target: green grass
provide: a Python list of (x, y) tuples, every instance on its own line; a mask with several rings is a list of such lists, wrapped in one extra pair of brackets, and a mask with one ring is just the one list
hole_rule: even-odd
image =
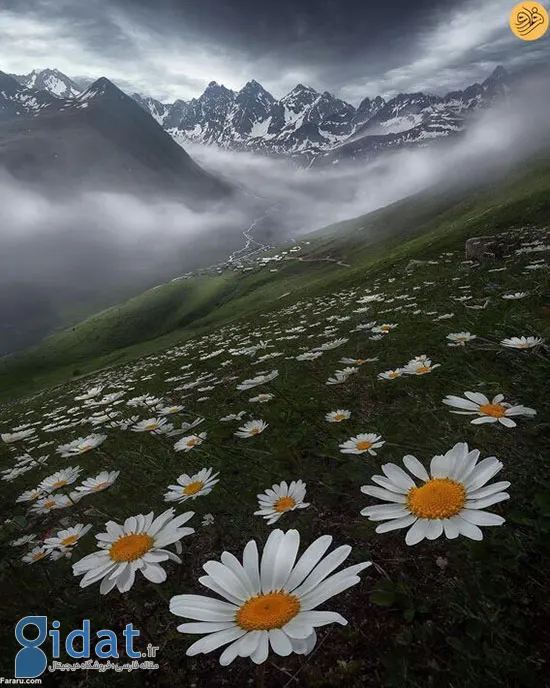
[(278, 273), (269, 273), (270, 266), (251, 273), (226, 272), (220, 277), (201, 277), (167, 283), (100, 313), (67, 330), (53, 335), (29, 351), (0, 360), (0, 399), (15, 396), (22, 390), (31, 391), (151, 352), (247, 315), (278, 307), (280, 296), (292, 291), (291, 301), (297, 292), (313, 295), (352, 281), (367, 268), (374, 274), (397, 261), (419, 258), (432, 246), (454, 245), (469, 236), (494, 232), (527, 223), (545, 224), (550, 218), (550, 162), (538, 160), (527, 167), (512, 170), (497, 182), (483, 186), (473, 192), (471, 188), (432, 190), (404, 200), (365, 216), (324, 228), (306, 237), (311, 242), (300, 255), (310, 259), (331, 256), (350, 264), (352, 268), (344, 268), (333, 263), (290, 261), (278, 264)]
[[(264, 271), (192, 283), (171, 283), (126, 304), (123, 319), (106, 312), (82, 331), (100, 333), (99, 343), (65, 333), (63, 339), (52, 338), (48, 358), (42, 349), (23, 357), (21, 365), (35, 365), (40, 352), (45, 362), (32, 382), (38, 388), (49, 378), (61, 382), (76, 363), (88, 377), (12, 401), (3, 410), (2, 433), (24, 422), (43, 422), (44, 413), (57, 409), (57, 419), (82, 419), (84, 424), (55, 432), (39, 431), (40, 440), (54, 443), (32, 454), (50, 453), (48, 464), (0, 485), (2, 519), (20, 517), (17, 523), (4, 525), (2, 583), (9, 593), (0, 604), (0, 673), (11, 677), (14, 623), (24, 615), (47, 613), (69, 631), (90, 617), (93, 627), (120, 629), (131, 620), (159, 649), (160, 672), (103, 675), (55, 674), (56, 685), (156, 685), (253, 686), (257, 676), (249, 660), (238, 659), (225, 670), (217, 662), (220, 651), (187, 659), (184, 652), (194, 639), (176, 632), (177, 619), (167, 611), (170, 596), (186, 592), (209, 594), (197, 583), (204, 562), (228, 550), (239, 556), (250, 537), (262, 544), (272, 529), (254, 515), (257, 494), (280, 480), (305, 479), (310, 508), (284, 515), (279, 526), (299, 528), (304, 546), (323, 533), (333, 534), (335, 545), (352, 544), (350, 563), (372, 559), (360, 584), (322, 606), (343, 613), (350, 625), (321, 628), (317, 651), (307, 658), (269, 656), (265, 686), (439, 688), (541, 687), (548, 678), (550, 607), (546, 593), (550, 551), (550, 510), (548, 394), (549, 348), (526, 352), (503, 349), (501, 338), (525, 333), (550, 338), (548, 269), (527, 271), (525, 265), (548, 257), (548, 252), (525, 254), (474, 268), (462, 263), (466, 237), (527, 225), (522, 240), (548, 236), (550, 171), (542, 167), (476, 196), (420, 211), (414, 199), (352, 222), (338, 239), (325, 229), (307, 249), (312, 256), (339, 251), (353, 267), (289, 261), (276, 273)], [(105, 521), (164, 509), (163, 492), (178, 475), (208, 466), (220, 471), (220, 481), (211, 494), (176, 507), (179, 514), (192, 508), (195, 534), (184, 540), (183, 565), (165, 564), (169, 579), (159, 587), (139, 578), (129, 594), (100, 597), (97, 584), (81, 591), (67, 560), (24, 566), (8, 543), (21, 532), (57, 531), (59, 519), (92, 524), (97, 534)], [(505, 466), (496, 479), (511, 481), (510, 500), (487, 509), (507, 518), (504, 527), (485, 529), (483, 542), (438, 539), (407, 548), (402, 530), (377, 536), (373, 524), (358, 514), (363, 507), (376, 502), (358, 490), (387, 462), (399, 463), (410, 452), (424, 463), (461, 441), (480, 449), (482, 457), (497, 455)], [(186, 406), (178, 421), (204, 417), (207, 442), (187, 454), (175, 453), (171, 439), (112, 429), (101, 449), (69, 460), (59, 460), (55, 447), (94, 430), (85, 420), (95, 409), (72, 411), (77, 393), (101, 381), (108, 392), (126, 388), (126, 398), (146, 393)], [(61, 467), (79, 464), (87, 477), (105, 468), (122, 470), (116, 485), (68, 510), (30, 519), (15, 497)], [(535, 419), (519, 419), (517, 428), (471, 425), (468, 417), (450, 414), (440, 399), (469, 390), (505, 395), (508, 400), (537, 409)], [(359, 432), (377, 432), (387, 441), (375, 457), (341, 455), (337, 445)], [(376, 373), (402, 365), (421, 353), (442, 365), (430, 374), (385, 382)], [(232, 435), (238, 424), (219, 422), (219, 417), (241, 410), (270, 424), (260, 436), (243, 440)], [(253, 358), (228, 353), (249, 338), (267, 340), (284, 355), (252, 366)], [(365, 364), (343, 385), (326, 386), (342, 356), (379, 359)], [(165, 382), (192, 364), (189, 380), (211, 373), (217, 385), (209, 391), (175, 389), (185, 382)], [(350, 332), (359, 323), (372, 320), (399, 324), (383, 341), (371, 341), (365, 332)], [(297, 354), (338, 336), (350, 341), (309, 363), (294, 360)], [(237, 382), (275, 367), (281, 375), (269, 385), (238, 393)], [(479, 337), (464, 348), (448, 348), (446, 334), (467, 329)], [(366, 289), (384, 293), (385, 301), (373, 304), (369, 313), (353, 313)], [(326, 424), (324, 414), (339, 407), (352, 410), (352, 419), (341, 424)], [(475, 305), (490, 297), (487, 309), (471, 310), (455, 300), (467, 284)], [(0, 446), (1, 466), (10, 467), (26, 446), (13, 451)], [(76, 547), (73, 562), (94, 549), (91, 533)], [(248, 399), (265, 390), (276, 394), (266, 405), (249, 403)], [(411, 259), (438, 261), (407, 273), (405, 267)], [(503, 301), (503, 292), (528, 291), (526, 299)], [(215, 525), (201, 529), (200, 518), (207, 512), (215, 515)], [(111, 407), (126, 416), (136, 411), (123, 404)], [(202, 355), (220, 349), (225, 353), (204, 361)], [(376, 243), (366, 245), (366, 222)], [(330, 337), (321, 336), (326, 325), (337, 328)], [(285, 331), (303, 325), (295, 340)], [(145, 419), (154, 413), (144, 408), (136, 413)], [(332, 316), (350, 316), (349, 321), (325, 320)], [(452, 319), (435, 319), (452, 312)]]

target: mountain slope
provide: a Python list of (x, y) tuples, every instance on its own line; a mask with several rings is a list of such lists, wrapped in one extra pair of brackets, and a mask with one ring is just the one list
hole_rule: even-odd
[(192, 278), (172, 281), (85, 321), (73, 328), (49, 337), (39, 347), (0, 361), (0, 381), (5, 391), (30, 384), (49, 384), (72, 376), (75, 368), (81, 373), (151, 352), (249, 315), (256, 318), (280, 307), (282, 303), (324, 292), (329, 288), (337, 289), (353, 280), (364, 280), (366, 269), (370, 274), (384, 275), (390, 266), (398, 264), (404, 268), (411, 259), (425, 260), (427, 253), (451, 248), (463, 256), (465, 238), (472, 236), (490, 234), (529, 224), (548, 224), (550, 217), (550, 158), (543, 158), (510, 174), (499, 182), (453, 192), (446, 188), (424, 192), (367, 215), (324, 228), (302, 238), (299, 251), (272, 251), (272, 263), (261, 259), (251, 271), (225, 273), (221, 276)]
[(38, 182), (52, 189), (81, 187), (128, 190), (138, 190), (175, 196), (194, 206), (208, 200), (221, 198), (229, 193), (229, 187), (200, 168), (146, 112), (107, 79), (101, 78), (75, 99), (51, 102), (36, 117), (19, 122), (8, 122), (0, 126), (0, 165), (18, 179), (28, 182)]

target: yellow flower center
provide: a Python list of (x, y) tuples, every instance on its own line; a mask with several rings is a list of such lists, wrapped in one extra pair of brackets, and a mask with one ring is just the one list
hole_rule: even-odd
[(392, 328), (388, 325), (382, 325), (381, 327), (380, 325), (380, 330), (384, 331), (385, 332), (389, 331)]
[(342, 421), (345, 417), (345, 415), (343, 414), (335, 414), (333, 418), (333, 420), (337, 421), (338, 422)]
[(393, 378), (399, 377), (400, 375), (400, 373), (396, 372), (390, 372), (388, 376), (388, 377)]
[(202, 488), (203, 490), (204, 484), (200, 481), (196, 481), (189, 484), (183, 488), (182, 493), (186, 495), (193, 495), (198, 493)]
[(280, 498), (275, 502), (274, 507), (276, 512), (281, 513), (293, 508), (296, 505), (296, 501), (292, 497), (286, 496)]
[(52, 501), (45, 502), (43, 506), (44, 509), (52, 509), (55, 505), (55, 500), (50, 500)]
[(447, 478), (435, 478), (426, 482), (423, 486), (410, 488), (407, 495), (407, 505), (412, 514), (420, 518), (429, 519), (443, 519), (452, 517), (460, 512), (466, 502), (466, 490), (462, 484)]
[(66, 480), (61, 479), (52, 484), (51, 487), (53, 489), (57, 489), (66, 485)]
[(480, 405), (479, 410), (481, 414), (490, 416), (496, 418), (501, 418), (505, 416), (506, 412), (506, 408), (500, 404), (487, 404), (485, 405)]
[(431, 367), (422, 365), (424, 366), (417, 367), (416, 372), (418, 374), (422, 374), (426, 373), (431, 372)]
[(251, 429), (250, 432), (251, 435), (256, 435), (260, 433), (260, 429), (259, 427), (255, 427)]
[(45, 557), (46, 556), (46, 552), (44, 550), (33, 555), (32, 556), (33, 560), (36, 561), (37, 561)]
[(110, 559), (116, 562), (120, 562), (133, 561), (141, 557), (153, 547), (154, 541), (152, 537), (145, 533), (124, 535), (112, 544), (109, 551)]
[(104, 489), (109, 486), (109, 482), (108, 481), (104, 481), (102, 482), (97, 484), (92, 488), (96, 491), (99, 491)]
[(295, 596), (283, 591), (275, 591), (266, 594), (253, 597), (246, 601), (236, 613), (236, 623), (245, 631), (280, 629), (300, 612), (300, 600)]
[(145, 429), (150, 431), (153, 430), (157, 429), (159, 427), (157, 423), (150, 423), (145, 426)]
[(195, 438), (188, 440), (187, 445), (188, 447), (192, 447), (196, 446), (199, 442), (199, 439)]
[(74, 544), (74, 543), (78, 541), (79, 537), (76, 533), (72, 535), (68, 536), (61, 541), (61, 545), (64, 546), (70, 546)]
[(356, 444), (356, 448), (363, 451), (366, 450), (370, 449), (373, 445), (373, 443), (369, 441), (361, 441)]

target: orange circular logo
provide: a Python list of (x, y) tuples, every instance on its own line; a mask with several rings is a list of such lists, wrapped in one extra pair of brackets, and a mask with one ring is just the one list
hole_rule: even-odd
[(519, 38), (526, 41), (533, 41), (542, 37), (547, 31), (549, 23), (549, 19), (547, 11), (543, 5), (538, 2), (528, 0), (515, 6), (510, 15), (510, 27), (513, 33)]

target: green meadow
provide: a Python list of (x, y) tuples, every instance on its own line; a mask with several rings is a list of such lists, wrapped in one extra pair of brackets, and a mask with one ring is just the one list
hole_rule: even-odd
[[(83, 619), (119, 634), (129, 621), (142, 632), (139, 643), (156, 645), (159, 668), (129, 673), (69, 672), (46, 675), (44, 683), (70, 686), (129, 685), (201, 686), (467, 688), (546, 686), (550, 669), (550, 604), (547, 593), (550, 558), (550, 424), (547, 405), (550, 392), (550, 162), (543, 160), (481, 188), (424, 193), (365, 216), (314, 233), (268, 255), (281, 258), (247, 272), (233, 271), (169, 282), (53, 335), (33, 349), (0, 361), (1, 498), (1, 674), (10, 677), (17, 648), (12, 629), (21, 617), (39, 613), (60, 621), (64, 633), (81, 626)], [(299, 531), (302, 551), (318, 537), (332, 535), (332, 547), (352, 546), (345, 566), (369, 561), (358, 582), (321, 604), (319, 609), (339, 612), (348, 622), (318, 627), (316, 645), (308, 655), (271, 651), (265, 663), (257, 665), (247, 656), (237, 656), (227, 667), (219, 664), (222, 648), (188, 657), (185, 650), (200, 637), (176, 631), (187, 620), (170, 612), (170, 599), (179, 595), (220, 596), (200, 584), (204, 564), (228, 551), (241, 560), (245, 546), (254, 538), (261, 553), (271, 531)], [(433, 457), (444, 455), (460, 442), (503, 463), (493, 481), (506, 481), (508, 498), (485, 508), (501, 518), (499, 527), (480, 527), (483, 538), (438, 536), (407, 545), (406, 528), (384, 531), (360, 511), (384, 502), (361, 491), (388, 463), (404, 468), (403, 456), (414, 455), (428, 471)], [(161, 561), (167, 580), (155, 583), (137, 572), (131, 589), (100, 594), (100, 579), (83, 589), (71, 567), (98, 548), (95, 535), (105, 533), (105, 523), (152, 512), (157, 516), (172, 506), (176, 515), (195, 512), (185, 525), (195, 531), (181, 538), (181, 562)], [(282, 509), (273, 525), (257, 514), (258, 496), (275, 484), (304, 481), (304, 508)], [(207, 494), (181, 491), (182, 501), (164, 501), (170, 485), (186, 474), (191, 485), (203, 468), (211, 468), (218, 480)], [(465, 260), (465, 240), (492, 234), (503, 248), (503, 257)], [(442, 399), (467, 392), (484, 395), (490, 408), (473, 415), (458, 415)], [(92, 527), (70, 547), (42, 548), (45, 540), (78, 523)], [(76, 486), (104, 471), (120, 473), (109, 486), (74, 497)], [(60, 447), (94, 434), (103, 437), (93, 449)], [(512, 416), (515, 426), (500, 423), (508, 407), (536, 410)], [(529, 349), (501, 343), (513, 337), (534, 337)], [(470, 333), (473, 338), (453, 347), (452, 333)], [(330, 423), (327, 413), (349, 410), (350, 416)], [(362, 445), (361, 435), (377, 437), (377, 447)], [(48, 477), (78, 466), (77, 476)], [(267, 426), (252, 432), (246, 423), (262, 420)], [(410, 493), (406, 507), (421, 513)], [(341, 452), (346, 442), (356, 453)], [(258, 383), (240, 390), (247, 379)], [(214, 522), (201, 525), (209, 513)]]

